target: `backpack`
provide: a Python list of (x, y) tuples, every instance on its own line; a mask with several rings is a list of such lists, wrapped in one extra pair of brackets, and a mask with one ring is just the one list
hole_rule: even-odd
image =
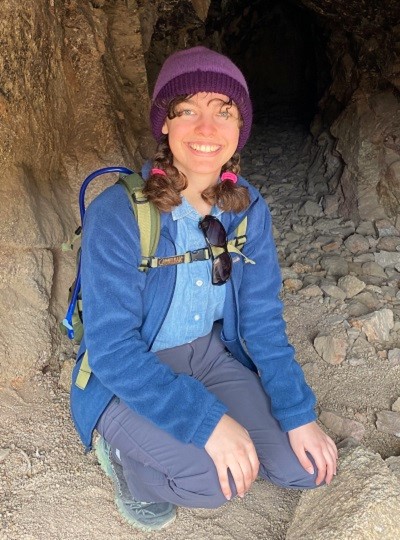
[[(73, 250), (74, 243), (81, 238), (85, 209), (85, 196), (86, 188), (93, 179), (104, 174), (119, 173), (120, 177), (116, 183), (123, 186), (130, 201), (139, 227), (142, 259), (138, 269), (145, 272), (150, 268), (193, 262), (210, 259), (209, 247), (169, 257), (154, 257), (158, 245), (160, 234), (160, 224), (161, 220), (160, 213), (156, 206), (144, 196), (142, 189), (145, 182), (140, 175), (124, 167), (107, 167), (92, 172), (84, 181), (79, 192), (79, 203), (81, 224), (77, 229), (71, 241), (62, 244), (62, 251)], [(81, 291), (81, 266), (80, 262), (81, 248), (79, 248), (77, 254), (77, 270), (76, 277), (69, 290), (69, 304), (65, 317), (60, 325), (61, 332), (69, 338), (79, 344), (83, 336), (83, 309)], [(241, 251), (246, 241), (247, 216), (239, 224), (235, 231), (235, 237), (228, 242), (228, 251), (237, 253), (244, 257), (245, 262), (255, 264), (252, 260), (245, 257)], [(88, 360), (88, 351), (86, 351), (75, 383), (79, 388), (84, 389), (89, 381), (91, 371)]]

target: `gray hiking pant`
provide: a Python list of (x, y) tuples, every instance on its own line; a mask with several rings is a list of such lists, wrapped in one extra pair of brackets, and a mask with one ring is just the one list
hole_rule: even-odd
[[(214, 463), (206, 451), (191, 444), (183, 444), (170, 435), (130, 409), (119, 398), (114, 398), (102, 415), (97, 426), (98, 431), (117, 453), (121, 461), (125, 478), (132, 496), (137, 500), (151, 502), (167, 502), (186, 507), (217, 508), (227, 502), (221, 491)], [(255, 446), (260, 463), (259, 475), (279, 486), (299, 489), (314, 488), (317, 471), (314, 461), (315, 474), (309, 474), (303, 469), (291, 448), (288, 438), (270, 412), (270, 401), (262, 387), (258, 376), (232, 357), (226, 350), (219, 337), (220, 329), (217, 325), (211, 333), (188, 344), (157, 352), (158, 357), (177, 373), (186, 373), (198, 379), (228, 407), (228, 414), (247, 429)], [(231, 477), (232, 494), (237, 493)]]

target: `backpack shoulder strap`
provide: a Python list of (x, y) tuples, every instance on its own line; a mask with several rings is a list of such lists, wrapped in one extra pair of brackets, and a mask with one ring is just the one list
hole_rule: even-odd
[(255, 264), (255, 262), (247, 257), (241, 252), (245, 244), (247, 239), (246, 235), (247, 227), (247, 216), (245, 216), (243, 220), (240, 222), (235, 231), (235, 237), (228, 242), (228, 250), (230, 253), (234, 253), (238, 254), (244, 258), (245, 263)]
[(139, 226), (142, 260), (138, 270), (145, 271), (148, 269), (147, 260), (154, 255), (159, 241), (160, 231), (160, 213), (156, 206), (143, 195), (143, 186), (144, 182), (140, 175), (134, 173), (120, 178), (117, 183), (121, 184), (125, 189), (132, 203), (132, 207)]

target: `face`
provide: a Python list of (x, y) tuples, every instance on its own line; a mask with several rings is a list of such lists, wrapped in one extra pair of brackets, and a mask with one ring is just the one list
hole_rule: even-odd
[(195, 95), (178, 104), (175, 108), (175, 117), (166, 119), (162, 129), (163, 134), (168, 135), (169, 145), (174, 158), (173, 162), (179, 171), (183, 172), (189, 180), (194, 175), (207, 175), (214, 179), (218, 178), (222, 167), (234, 154), (238, 145), (240, 125), (240, 114), (235, 104), (229, 104), (229, 98), (222, 94), (204, 92)]

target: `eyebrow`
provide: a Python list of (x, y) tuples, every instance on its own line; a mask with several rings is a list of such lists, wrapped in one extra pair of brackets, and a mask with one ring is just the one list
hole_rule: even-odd
[[(236, 107), (237, 109), (237, 106), (234, 101), (229, 98), (228, 97), (228, 101), (224, 101), (223, 99), (219, 98), (212, 98), (207, 102), (207, 106), (213, 102), (217, 102), (222, 106), (226, 105), (227, 106)], [(193, 105), (197, 104), (195, 100), (194, 101), (194, 96), (189, 96), (191, 97), (188, 97), (183, 101), (180, 103), (189, 103)]]

